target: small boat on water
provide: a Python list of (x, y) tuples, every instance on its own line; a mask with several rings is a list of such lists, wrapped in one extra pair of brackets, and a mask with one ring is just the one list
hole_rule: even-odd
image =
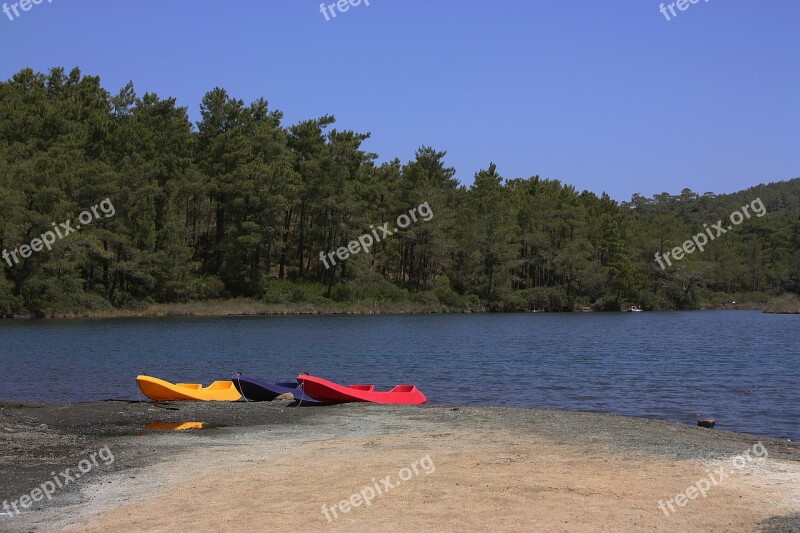
[(283, 382), (273, 383), (242, 375), (238, 373), (232, 379), (233, 383), (235, 387), (245, 400), (257, 402), (264, 401), (271, 401), (280, 396), (287, 394), (292, 394), (295, 400), (299, 401), (303, 404), (310, 404), (319, 405), (325, 403), (317, 400), (306, 394), (300, 386), (298, 382)]
[(626, 311), (629, 312), (641, 312), (643, 311), (640, 306), (632, 305), (628, 307)]
[(408, 404), (413, 405), (422, 404), (427, 401), (426, 396), (413, 385), (398, 385), (388, 391), (376, 391), (374, 385), (365, 385), (361, 384), (351, 385), (346, 387), (318, 377), (305, 374), (301, 374), (297, 378), (305, 393), (320, 401), (330, 403), (363, 402), (369, 402), (383, 404)]
[(171, 401), (180, 400), (203, 401), (239, 401), (242, 395), (234, 386), (232, 381), (216, 381), (204, 388), (201, 384), (177, 383), (172, 383), (151, 376), (139, 375), (136, 379), (141, 392), (150, 399), (156, 401)]

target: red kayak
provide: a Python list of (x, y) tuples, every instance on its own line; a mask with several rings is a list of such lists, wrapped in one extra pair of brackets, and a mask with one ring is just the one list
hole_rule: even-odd
[(300, 374), (297, 379), (304, 392), (318, 401), (329, 403), (362, 402), (369, 402), (383, 404), (423, 404), (428, 400), (414, 385), (398, 385), (389, 391), (375, 391), (374, 385), (351, 385), (346, 387), (321, 378), (305, 374)]

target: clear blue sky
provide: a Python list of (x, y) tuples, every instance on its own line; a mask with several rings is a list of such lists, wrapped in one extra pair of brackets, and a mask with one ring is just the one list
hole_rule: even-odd
[(689, 187), (696, 191), (733, 192), (761, 182), (800, 177), (800, 1), (701, 0), (667, 22), (655, 0), (510, 0), (494, 2), (471, 0), (373, 0), (325, 22), (317, 0), (51, 0), (45, 0), (12, 21), (0, 12), (0, 78), (5, 79), (26, 66), (42, 72), (53, 66), (80, 67), (84, 73), (98, 75), (113, 94), (132, 79), (140, 96), (147, 91), (176, 98), (197, 121), (200, 98), (215, 85), (248, 102), (262, 96), (285, 114), (286, 124), (334, 113), (339, 128), (373, 133), (365, 148), (379, 154), (382, 161), (398, 157), (405, 163), (422, 144), (448, 151), (447, 162), (456, 168), (461, 182), (471, 185), (474, 173), (494, 161), (505, 178), (539, 175), (626, 201), (635, 191), (647, 195)]

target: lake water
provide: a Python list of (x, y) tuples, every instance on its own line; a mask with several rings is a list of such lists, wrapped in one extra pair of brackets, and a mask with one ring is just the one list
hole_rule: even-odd
[(769, 315), (758, 312), (709, 311), (657, 313), (511, 314), (371, 316), (329, 316), (0, 321), (0, 399), (66, 402), (140, 398), (134, 379), (139, 372), (180, 382), (206, 382), (229, 378), (236, 371), (268, 380), (287, 380), (304, 371), (343, 383), (372, 383), (385, 388), (400, 383), (415, 383), (433, 404), (466, 404), (538, 407), (605, 412), (658, 418), (694, 424), (698, 416), (717, 419), (717, 428), (800, 440), (800, 315)]

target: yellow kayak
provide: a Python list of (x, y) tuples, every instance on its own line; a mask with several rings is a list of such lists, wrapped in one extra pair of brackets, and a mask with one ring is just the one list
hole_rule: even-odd
[(155, 401), (191, 400), (198, 401), (239, 401), (241, 396), (235, 387), (232, 381), (216, 381), (207, 387), (197, 384), (178, 383), (174, 384), (154, 377), (139, 375), (136, 379), (140, 389), (145, 396)]

